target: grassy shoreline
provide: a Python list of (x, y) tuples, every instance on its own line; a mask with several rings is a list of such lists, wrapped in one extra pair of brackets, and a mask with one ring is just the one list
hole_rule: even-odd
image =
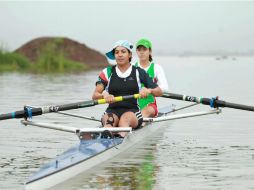
[(58, 43), (62, 43), (59, 41), (57, 42), (52, 42), (47, 44), (40, 52), (39, 57), (35, 63), (33, 63), (30, 61), (24, 56), (20, 54), (13, 52), (9, 52), (6, 50), (2, 48), (0, 48), (0, 73), (10, 72), (41, 73), (39, 74), (48, 73), (66, 73), (81, 72), (85, 71), (89, 69), (88, 66), (82, 63), (74, 61), (67, 59), (64, 53), (59, 50), (58, 49)]

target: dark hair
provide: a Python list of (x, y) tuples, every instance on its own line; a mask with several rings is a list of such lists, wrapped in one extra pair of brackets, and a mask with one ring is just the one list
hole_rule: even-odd
[(127, 49), (128, 51), (131, 55), (130, 59), (129, 57), (129, 62), (131, 62), (132, 58), (132, 56), (131, 51)]
[[(129, 61), (130, 63), (132, 59), (132, 55), (129, 59)], [(127, 49), (130, 54), (132, 52), (130, 50), (126, 48)], [(111, 50), (113, 51), (113, 54), (115, 54), (115, 49)]]
[[(153, 55), (149, 54), (149, 61), (152, 62), (153, 60), (152, 56)], [(150, 51), (153, 51), (151, 50), (153, 49), (149, 48)]]
[[(149, 54), (149, 61), (151, 62), (153, 59), (151, 54)], [(145, 46), (141, 45), (139, 45), (136, 49), (140, 48), (138, 47), (143, 47), (147, 49)], [(150, 49), (149, 47), (149, 51), (152, 51), (151, 47)]]

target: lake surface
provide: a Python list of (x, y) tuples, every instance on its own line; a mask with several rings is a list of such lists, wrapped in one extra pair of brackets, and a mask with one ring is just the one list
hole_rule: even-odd
[[(220, 114), (177, 120), (169, 123), (167, 128), (163, 135), (158, 135), (153, 138), (143, 142), (130, 150), (99, 166), (54, 189), (68, 190), (101, 189), (154, 189), (158, 190), (177, 189), (213, 190), (224, 189), (254, 189), (254, 113), (252, 112), (224, 108)], [(157, 57), (156, 61), (164, 67), (171, 92), (175, 93), (212, 98), (218, 95), (222, 100), (254, 106), (254, 57), (240, 57), (217, 60), (213, 57)], [(21, 125), (19, 120), (10, 120), (0, 121), (0, 189), (7, 190), (15, 190), (24, 189), (24, 181), (41, 166), (70, 147), (78, 143), (78, 139), (75, 135), (62, 132)], [(87, 100), (91, 97), (99, 70), (86, 73), (66, 75), (56, 75), (0, 74), (0, 113), (5, 113), (23, 109), (23, 105), (38, 105), (63, 104)], [(32, 118), (36, 121), (54, 122), (77, 127), (94, 127), (97, 122), (68, 118), (54, 113)], [(71, 112), (99, 118), (107, 105), (101, 105), (96, 107), (74, 110)], [(184, 102), (162, 98), (158, 98), (159, 105), (175, 104), (178, 108), (190, 103)], [(199, 105), (187, 110), (179, 111), (181, 113), (204, 110), (209, 110), (209, 106)]]

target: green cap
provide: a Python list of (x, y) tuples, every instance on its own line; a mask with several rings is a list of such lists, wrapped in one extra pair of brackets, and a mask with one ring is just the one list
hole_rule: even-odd
[(138, 42), (136, 44), (136, 48), (139, 46), (144, 46), (146, 48), (152, 48), (152, 46), (151, 42), (147, 39), (142, 39), (138, 40)]

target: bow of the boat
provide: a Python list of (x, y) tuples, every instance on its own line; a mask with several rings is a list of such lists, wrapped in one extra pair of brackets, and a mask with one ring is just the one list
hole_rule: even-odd
[(29, 189), (34, 189), (38, 190), (42, 189), (46, 189), (70, 178), (94, 166), (94, 165), (99, 163), (91, 163), (91, 161), (87, 162), (86, 161), (102, 153), (107, 150), (112, 148), (122, 143), (123, 139), (119, 138), (117, 139), (101, 139), (85, 140), (81, 140), (79, 145), (73, 147), (68, 150), (47, 164), (42, 167), (39, 171), (30, 177), (26, 184), (26, 189), (31, 190)]

